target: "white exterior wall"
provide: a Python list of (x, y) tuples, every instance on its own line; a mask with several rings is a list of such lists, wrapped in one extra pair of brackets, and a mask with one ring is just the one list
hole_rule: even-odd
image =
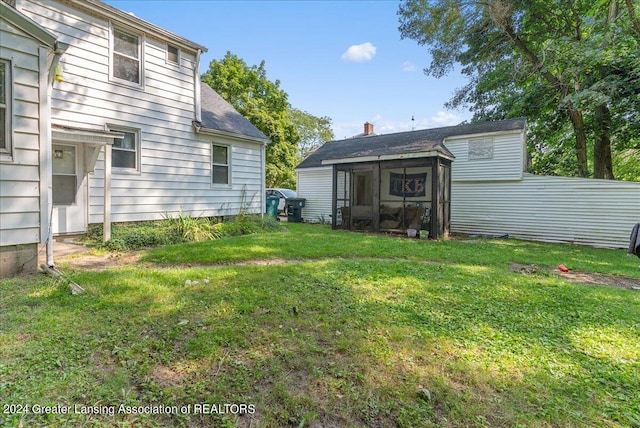
[(11, 61), (12, 88), (7, 95), (13, 97), (12, 110), (13, 118), (12, 151), (11, 155), (0, 155), (0, 247), (10, 245), (35, 244), (40, 242), (40, 191), (39, 178), (40, 134), (39, 130), (40, 100), (39, 42), (0, 19), (0, 58)]
[(298, 197), (306, 199), (305, 206), (301, 212), (305, 221), (315, 223), (320, 222), (323, 217), (326, 223), (331, 221), (332, 203), (332, 166), (327, 167), (297, 169), (297, 193)]
[[(504, 132), (466, 136), (461, 136), (445, 139), (444, 144), (455, 157), (452, 167), (452, 181), (479, 181), (486, 180), (493, 181), (516, 180), (521, 179), (526, 168), (526, 143), (523, 130), (518, 131)], [(489, 159), (469, 159), (469, 141), (478, 139), (490, 139), (493, 143), (493, 157)]]
[[(524, 132), (507, 132), (490, 135), (458, 137), (446, 140), (445, 145), (457, 157), (452, 164), (451, 216), (451, 232), (469, 234), (508, 234), (515, 238), (551, 242), (564, 242), (606, 247), (627, 248), (632, 225), (640, 221), (640, 183), (563, 177), (541, 176), (523, 173), (526, 167), (526, 145)], [(494, 142), (494, 155), (492, 159), (468, 159), (468, 140), (478, 138), (491, 138)]]
[(522, 181), (504, 182), (453, 182), (451, 200), (451, 231), (455, 233), (476, 234), (508, 234), (515, 238), (551, 242), (564, 242), (604, 247), (627, 248), (631, 230), (634, 224), (640, 221), (640, 183), (618, 181), (532, 175), (526, 173)]
[[(194, 70), (196, 65), (196, 53), (181, 49), (180, 67), (166, 62), (166, 42), (130, 27), (117, 25), (133, 33), (142, 34), (143, 52), (142, 88), (135, 88), (111, 80), (109, 75), (111, 22), (53, 1), (17, 0), (18, 9), (70, 45), (60, 60), (64, 70), (64, 82), (55, 86), (52, 96), (52, 122), (74, 127), (104, 129), (106, 125), (140, 130), (140, 171), (126, 173), (112, 169), (111, 192), (112, 222), (159, 219), (182, 211), (196, 215), (229, 215), (248, 205), (251, 212), (262, 212), (262, 144), (234, 138), (195, 134), (192, 125), (194, 118)], [(89, 174), (89, 223), (103, 222), (104, 151), (102, 151), (93, 173)], [(231, 152), (232, 185), (219, 187), (211, 185), (211, 143), (230, 146)]]
[[(119, 179), (114, 175), (111, 186), (111, 214), (113, 222), (134, 221), (154, 219), (161, 219), (167, 215), (174, 216), (181, 213), (190, 213), (195, 216), (215, 216), (236, 214), (242, 209), (255, 213), (260, 213), (262, 208), (261, 185), (261, 146), (257, 144), (249, 144), (216, 137), (199, 136), (198, 140), (190, 141), (189, 154), (182, 154), (188, 158), (178, 162), (162, 157), (149, 157), (147, 168), (158, 172), (148, 174), (132, 175), (129, 180)], [(213, 140), (218, 145), (231, 145), (231, 186), (212, 186), (211, 181), (210, 153)], [(102, 222), (103, 210), (103, 185), (104, 171), (101, 157), (96, 166), (96, 171), (92, 176), (92, 185), (90, 189), (90, 223)]]

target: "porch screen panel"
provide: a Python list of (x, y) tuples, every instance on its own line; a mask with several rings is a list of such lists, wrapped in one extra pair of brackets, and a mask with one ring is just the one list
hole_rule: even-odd
[(428, 226), (432, 195), (432, 168), (426, 167), (389, 168), (381, 169), (380, 198), (380, 230), (405, 230), (411, 228), (419, 229)]
[(341, 171), (337, 171), (336, 188), (336, 214), (336, 225), (342, 227), (348, 227), (348, 223), (350, 206), (350, 191), (351, 185), (350, 178), (351, 174), (350, 171)]

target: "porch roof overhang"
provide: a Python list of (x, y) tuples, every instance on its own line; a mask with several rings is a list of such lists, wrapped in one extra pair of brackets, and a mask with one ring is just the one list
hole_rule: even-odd
[(445, 154), (438, 150), (431, 150), (420, 152), (408, 153), (368, 156), (352, 157), (332, 159), (326, 159), (322, 161), (322, 165), (330, 165), (350, 163), (360, 163), (381, 161), (406, 159), (429, 158), (438, 157), (453, 161), (454, 157)]
[(84, 165), (86, 173), (93, 172), (102, 146), (113, 145), (115, 139), (120, 139), (124, 138), (124, 134), (120, 132), (105, 130), (87, 128), (75, 127), (53, 124), (52, 127), (52, 141), (82, 144), (88, 149), (85, 153)]

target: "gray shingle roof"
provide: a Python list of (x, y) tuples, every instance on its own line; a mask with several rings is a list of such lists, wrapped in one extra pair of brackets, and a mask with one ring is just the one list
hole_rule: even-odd
[(526, 122), (524, 118), (504, 120), (411, 131), (380, 135), (360, 137), (331, 141), (326, 143), (307, 157), (297, 168), (309, 168), (323, 166), (322, 162), (326, 160), (358, 158), (395, 155), (433, 151), (445, 157), (454, 157), (448, 149), (444, 146), (443, 141), (448, 137), (463, 135), (524, 129)]
[(237, 135), (241, 137), (246, 137), (268, 141), (268, 137), (243, 116), (230, 104), (226, 101), (209, 86), (205, 83), (201, 81), (201, 111), (202, 121), (196, 125), (206, 129), (216, 131), (221, 131)]

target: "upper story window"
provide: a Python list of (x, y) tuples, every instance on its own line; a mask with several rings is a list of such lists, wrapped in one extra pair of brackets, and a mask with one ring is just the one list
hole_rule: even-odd
[(116, 79), (140, 86), (142, 85), (142, 74), (143, 70), (142, 51), (142, 41), (141, 36), (118, 28), (113, 28), (112, 63), (112, 77)]
[(110, 127), (111, 130), (120, 132), (124, 134), (123, 139), (115, 139), (112, 148), (112, 168), (123, 171), (132, 172), (139, 171), (140, 153), (140, 140), (138, 131), (127, 129), (119, 129), (114, 127)]
[(168, 44), (167, 47), (167, 62), (171, 64), (178, 65), (180, 64), (180, 49), (176, 46)]
[(212, 145), (212, 183), (215, 185), (226, 185), (230, 184), (230, 172), (229, 147), (220, 145)]
[(0, 60), (0, 154), (9, 154), (11, 151), (11, 114), (10, 110), (11, 104), (11, 62), (4, 60)]
[(471, 160), (489, 159), (493, 159), (494, 155), (494, 143), (492, 139), (488, 138), (489, 139), (481, 139), (469, 140), (468, 147), (468, 159)]

